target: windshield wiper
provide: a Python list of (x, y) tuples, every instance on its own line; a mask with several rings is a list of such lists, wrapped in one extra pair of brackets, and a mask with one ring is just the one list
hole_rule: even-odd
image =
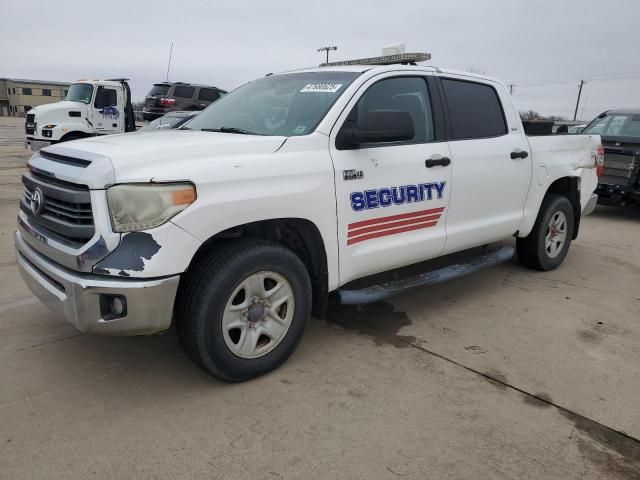
[(233, 127), (223, 127), (225, 126), (216, 129), (210, 128), (204, 128), (200, 131), (214, 132), (227, 133), (239, 134), (254, 135), (260, 135), (260, 134), (239, 128)]

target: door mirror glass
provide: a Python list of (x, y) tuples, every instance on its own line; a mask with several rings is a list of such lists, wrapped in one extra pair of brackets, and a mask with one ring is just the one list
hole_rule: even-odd
[(340, 135), (341, 142), (346, 148), (353, 147), (357, 147), (363, 144), (407, 141), (412, 139), (415, 135), (415, 129), (412, 117), (410, 113), (405, 111), (379, 111), (373, 110), (365, 113), (364, 117), (358, 121), (356, 128), (342, 128)]

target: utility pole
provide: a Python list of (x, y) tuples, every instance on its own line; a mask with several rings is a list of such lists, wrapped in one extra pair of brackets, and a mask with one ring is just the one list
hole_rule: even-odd
[(316, 51), (320, 52), (325, 51), (326, 53), (326, 63), (329, 63), (329, 51), (334, 50), (334, 51), (338, 49), (338, 47), (336, 46), (325, 46), (320, 48)]
[(584, 80), (580, 80), (579, 90), (576, 105), (573, 120), (575, 121), (577, 117), (577, 114), (581, 96), (582, 91), (584, 83), (585, 83)]
[(166, 77), (166, 81), (168, 84), (169, 80), (169, 73), (171, 60), (172, 56), (173, 42), (171, 42), (167, 69)]

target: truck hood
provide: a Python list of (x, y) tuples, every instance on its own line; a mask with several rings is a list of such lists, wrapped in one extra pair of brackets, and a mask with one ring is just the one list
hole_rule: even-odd
[(60, 121), (64, 121), (69, 119), (67, 112), (72, 111), (80, 111), (82, 116), (86, 116), (87, 105), (80, 102), (68, 101), (64, 101), (56, 102), (35, 107), (28, 112), (35, 115), (36, 120), (40, 125), (44, 121), (48, 123), (55, 123), (54, 120)]
[[(72, 179), (64, 172), (59, 178), (86, 184), (91, 188), (103, 188), (113, 183), (130, 182), (147, 182), (153, 180), (198, 180), (184, 178), (184, 167), (196, 163), (206, 167), (221, 168), (240, 163), (245, 164), (260, 156), (277, 151), (287, 138), (276, 136), (262, 136), (183, 130), (166, 130), (162, 131), (142, 131), (123, 134), (101, 136), (53, 145), (42, 150), (44, 158), (39, 158), (37, 153), (30, 161), (30, 165), (47, 170), (42, 163), (46, 158), (46, 153), (51, 153), (86, 160), (92, 163), (77, 173), (78, 178)], [(63, 173), (61, 164), (56, 168), (49, 163), (48, 170)]]

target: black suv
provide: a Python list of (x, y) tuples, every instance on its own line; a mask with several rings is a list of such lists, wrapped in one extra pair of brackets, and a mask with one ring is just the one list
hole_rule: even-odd
[(216, 87), (179, 82), (171, 83), (155, 83), (145, 98), (143, 109), (143, 120), (150, 121), (156, 119), (171, 111), (197, 111), (202, 110), (215, 101), (227, 92)]

